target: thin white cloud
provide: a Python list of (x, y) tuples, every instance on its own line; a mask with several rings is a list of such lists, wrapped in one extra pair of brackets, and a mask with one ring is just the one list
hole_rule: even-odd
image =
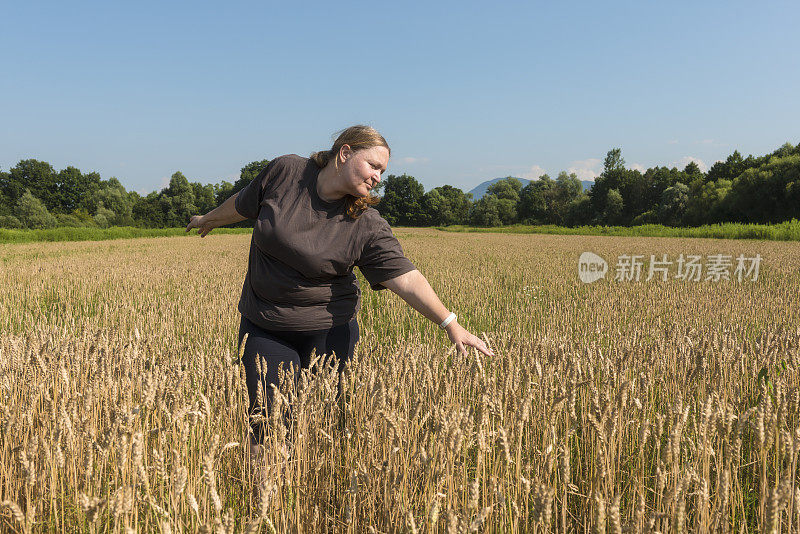
[(602, 160), (598, 158), (588, 158), (590, 159), (571, 161), (567, 170), (570, 173), (575, 173), (579, 179), (584, 180), (594, 179), (596, 177), (601, 173), (601, 166)]
[(702, 172), (706, 172), (709, 167), (705, 162), (698, 158), (691, 156), (684, 156), (678, 160), (673, 162), (668, 165), (670, 168), (675, 167), (681, 170), (689, 163), (693, 161), (696, 163)]
[(539, 179), (542, 175), (547, 174), (545, 169), (538, 165), (533, 165), (526, 171), (522, 173), (520, 177), (530, 180), (534, 180)]
[(626, 165), (628, 169), (637, 170), (643, 173), (647, 170), (646, 167), (641, 164), (637, 163), (634, 163)]
[(676, 139), (672, 139), (674, 140), (670, 140), (669, 139), (668, 144), (678, 144), (679, 141)]
[(519, 166), (499, 165), (487, 165), (478, 168), (477, 171), (483, 173), (493, 173), (518, 174), (524, 172), (523, 167)]
[(409, 164), (420, 163), (424, 163), (429, 161), (429, 158), (425, 157), (421, 158), (408, 156), (406, 157), (400, 158), (399, 162)]

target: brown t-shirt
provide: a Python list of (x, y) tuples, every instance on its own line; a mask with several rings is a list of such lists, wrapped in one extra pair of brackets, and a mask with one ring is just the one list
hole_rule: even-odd
[(248, 268), (238, 308), (246, 318), (265, 329), (294, 331), (317, 330), (346, 323), (354, 318), (360, 307), (360, 288), (352, 268), (357, 265), (374, 290), (384, 289), (379, 284), (416, 268), (404, 255), (400, 243), (393, 235), (388, 224), (375, 209), (369, 208), (356, 220), (345, 214), (345, 198), (332, 202), (325, 201), (317, 194), (316, 183), (320, 170), (312, 160), (295, 155), (285, 155), (274, 159), (236, 198), (235, 207), (242, 216), (256, 219), (250, 248)]

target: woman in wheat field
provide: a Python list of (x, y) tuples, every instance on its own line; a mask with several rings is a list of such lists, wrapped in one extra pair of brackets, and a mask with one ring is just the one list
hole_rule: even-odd
[[(359, 335), (357, 313), (360, 307), (360, 288), (352, 269), (357, 265), (373, 290), (390, 289), (415, 309), (442, 328), (461, 353), (471, 346), (488, 355), (493, 353), (482, 340), (467, 331), (441, 302), (427, 280), (404, 255), (388, 224), (372, 206), (379, 201), (369, 193), (379, 182), (390, 158), (390, 149), (384, 138), (372, 127), (358, 125), (342, 130), (330, 150), (313, 153), (309, 159), (294, 155), (278, 156), (245, 188), (205, 215), (192, 217), (186, 231), (197, 228), (202, 237), (217, 227), (251, 218), (256, 220), (250, 247), (248, 267), (238, 308), (241, 315), (239, 342), (247, 335), (242, 360), (246, 374), (251, 416), (271, 407), (271, 384), (279, 385), (279, 368), (288, 369), (292, 364), (297, 379), (301, 368), (308, 368), (312, 352), (336, 355), (340, 371), (353, 354)], [(263, 441), (263, 424), (252, 423), (251, 444), (256, 447)], [(260, 383), (261, 372), (257, 354), (266, 360), (265, 383)], [(259, 390), (267, 392), (266, 406), (260, 407), (257, 399)]]

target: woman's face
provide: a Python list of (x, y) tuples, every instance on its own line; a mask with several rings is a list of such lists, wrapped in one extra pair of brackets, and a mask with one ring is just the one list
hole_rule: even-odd
[(378, 146), (354, 151), (348, 145), (344, 145), (339, 155), (345, 159), (341, 169), (347, 194), (357, 197), (365, 196), (380, 182), (382, 173), (386, 170), (389, 159), (389, 150), (382, 146)]

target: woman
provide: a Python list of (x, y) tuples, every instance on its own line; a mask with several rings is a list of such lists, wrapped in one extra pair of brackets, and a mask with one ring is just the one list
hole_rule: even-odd
[[(493, 354), (484, 342), (464, 329), (441, 302), (425, 278), (404, 255), (387, 222), (371, 206), (378, 201), (369, 191), (379, 183), (390, 156), (390, 150), (384, 138), (374, 128), (359, 125), (342, 130), (331, 150), (312, 154), (309, 160), (292, 154), (275, 158), (249, 185), (204, 216), (193, 216), (186, 230), (197, 228), (203, 237), (215, 228), (249, 218), (256, 219), (250, 247), (248, 269), (238, 307), (241, 314), (239, 341), (248, 333), (243, 359), (252, 416), (258, 411), (257, 400), (259, 389), (267, 392), (266, 411), (271, 404), (271, 384), (279, 384), (279, 363), (287, 370), (292, 363), (297, 378), (301, 369), (309, 366), (312, 349), (318, 354), (335, 354), (342, 366), (352, 355), (359, 336), (357, 315), (360, 305), (360, 288), (352, 269), (357, 265), (373, 290), (390, 289), (415, 309), (444, 329), (460, 352), (466, 353), (465, 346), (473, 346), (488, 356)], [(260, 384), (256, 354), (265, 357), (267, 365), (265, 384)], [(262, 425), (254, 424), (254, 443), (261, 443), (263, 436)]]

